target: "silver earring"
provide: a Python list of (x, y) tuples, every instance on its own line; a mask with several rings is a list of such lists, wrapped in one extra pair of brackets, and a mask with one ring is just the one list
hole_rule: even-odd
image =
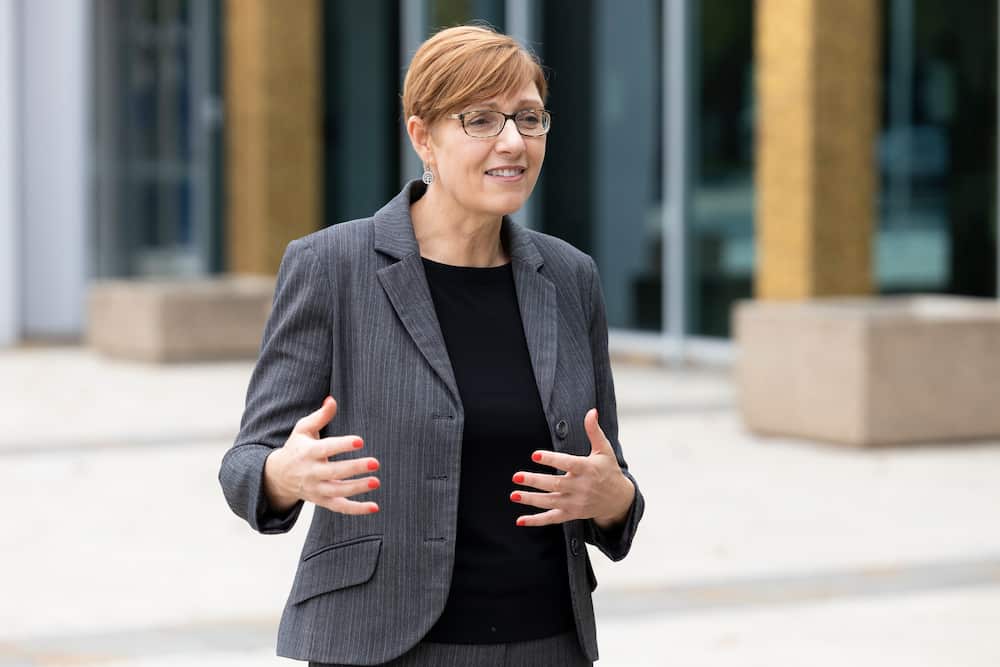
[(429, 185), (433, 183), (434, 179), (434, 175), (432, 171), (425, 165), (424, 167), (424, 171), (422, 175), (422, 180), (424, 184)]

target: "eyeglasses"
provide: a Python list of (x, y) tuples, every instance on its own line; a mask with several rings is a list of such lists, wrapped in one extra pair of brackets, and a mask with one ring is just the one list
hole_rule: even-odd
[(545, 134), (549, 131), (551, 123), (551, 114), (545, 109), (524, 109), (511, 114), (490, 110), (476, 110), (447, 115), (447, 117), (460, 120), (467, 135), (477, 138), (490, 138), (500, 135), (505, 127), (508, 119), (512, 119), (519, 133), (524, 136), (540, 136)]

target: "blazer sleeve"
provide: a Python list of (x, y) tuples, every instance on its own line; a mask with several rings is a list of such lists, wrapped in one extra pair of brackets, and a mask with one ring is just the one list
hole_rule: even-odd
[(639, 522), (644, 512), (644, 498), (635, 479), (628, 469), (619, 440), (616, 399), (608, 349), (608, 334), (606, 310), (597, 265), (591, 257), (590, 322), (590, 333), (591, 351), (594, 365), (596, 396), (599, 423), (611, 444), (623, 474), (636, 486), (633, 502), (623, 523), (609, 530), (603, 530), (590, 518), (585, 523), (585, 541), (595, 545), (609, 558), (614, 561), (622, 560), (628, 553)]
[(229, 507), (255, 530), (265, 534), (285, 533), (293, 527), (304, 503), (301, 499), (286, 512), (278, 513), (270, 505), (264, 491), (263, 476), (265, 459), (285, 442), (299, 419), (318, 409), (329, 392), (331, 367), (331, 334), (326, 276), (316, 253), (306, 240), (298, 239), (288, 243), (279, 267), (271, 312), (265, 325), (258, 359), (250, 379), (240, 429), (234, 443), (222, 460), (218, 479)]

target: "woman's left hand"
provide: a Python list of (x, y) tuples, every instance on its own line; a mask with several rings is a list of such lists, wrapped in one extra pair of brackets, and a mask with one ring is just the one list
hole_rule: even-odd
[(512, 477), (515, 483), (541, 490), (541, 492), (516, 491), (511, 494), (511, 501), (548, 510), (535, 514), (523, 515), (517, 519), (517, 526), (539, 526), (561, 523), (576, 519), (592, 519), (604, 530), (624, 520), (633, 501), (635, 490), (634, 485), (622, 472), (611, 444), (599, 426), (597, 409), (590, 409), (583, 420), (592, 448), (590, 455), (580, 456), (544, 450), (535, 451), (532, 457), (535, 462), (566, 472), (563, 474), (546, 474), (518, 472)]

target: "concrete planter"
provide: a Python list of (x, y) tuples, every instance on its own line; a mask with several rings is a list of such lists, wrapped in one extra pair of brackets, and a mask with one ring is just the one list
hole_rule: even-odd
[(192, 361), (218, 359), (255, 359), (259, 351), (262, 333), (273, 299), (274, 279), (262, 276), (224, 276), (220, 278), (164, 280), (114, 280), (93, 282), (89, 288), (87, 308), (87, 344), (108, 357), (154, 362)]
[(809, 438), (859, 446), (1000, 437), (1000, 303), (994, 300), (933, 296), (893, 298), (851, 298), (821, 299), (802, 302), (742, 302), (734, 308), (734, 325), (739, 357), (737, 375), (740, 408), (746, 426), (755, 433)]

